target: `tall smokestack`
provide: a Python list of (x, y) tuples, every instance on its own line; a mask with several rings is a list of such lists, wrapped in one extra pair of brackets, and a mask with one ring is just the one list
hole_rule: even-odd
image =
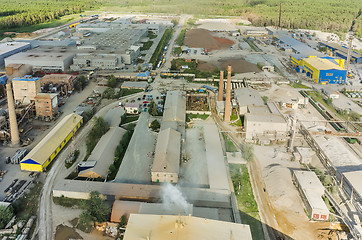
[(10, 127), (11, 137), (11, 141), (13, 146), (17, 146), (19, 143), (20, 142), (19, 133), (16, 116), (15, 109), (14, 100), (12, 91), (11, 82), (10, 82), (6, 84), (7, 96), (8, 108)]
[(279, 21), (278, 26), (280, 30), (281, 28), (281, 15), (282, 7), (282, 3), (280, 3), (280, 7), (279, 11), (280, 9), (279, 14)]
[(226, 122), (230, 122), (230, 116), (231, 108), (230, 110), (231, 98), (231, 66), (229, 65), (227, 69), (228, 72), (227, 77), (226, 97), (225, 102), (225, 108), (224, 121)]
[(220, 77), (219, 86), (219, 90), (218, 101), (223, 101), (223, 84), (224, 80), (223, 82), (224, 71), (220, 71)]

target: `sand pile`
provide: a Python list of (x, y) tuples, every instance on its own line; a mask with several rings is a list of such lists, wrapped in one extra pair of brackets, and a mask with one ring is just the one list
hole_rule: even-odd
[(213, 50), (217, 50), (221, 49), (228, 48), (234, 44), (235, 43), (231, 40), (223, 38), (215, 37), (214, 37), (210, 31), (203, 29), (191, 29), (186, 32), (186, 34), (184, 42), (186, 46), (193, 48), (204, 48), (209, 50), (209, 51)]
[(232, 71), (238, 73), (257, 72), (261, 72), (261, 70), (254, 64), (247, 61), (243, 59), (222, 59), (218, 61), (218, 65), (219, 69), (227, 69), (228, 65), (231, 65), (232, 67)]

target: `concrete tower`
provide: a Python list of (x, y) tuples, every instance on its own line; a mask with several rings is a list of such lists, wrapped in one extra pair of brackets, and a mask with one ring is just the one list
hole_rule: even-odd
[(19, 132), (17, 122), (15, 110), (14, 100), (12, 91), (11, 82), (10, 82), (6, 84), (7, 96), (8, 107), (9, 119), (10, 126), (11, 140), (13, 146), (15, 146), (19, 145), (20, 140), (19, 136)]
[(223, 82), (224, 71), (220, 71), (220, 75), (219, 88), (218, 101), (223, 101), (223, 89), (224, 91), (223, 86), (224, 80)]
[(226, 97), (225, 102), (225, 108), (224, 121), (226, 122), (230, 122), (231, 104), (231, 71), (231, 65), (229, 65), (227, 69), (228, 72), (227, 77)]

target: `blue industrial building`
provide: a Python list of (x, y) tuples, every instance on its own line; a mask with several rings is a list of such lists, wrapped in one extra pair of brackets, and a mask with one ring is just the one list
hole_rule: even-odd
[[(348, 48), (340, 45), (336, 43), (322, 42), (319, 43), (320, 47), (324, 47), (328, 50), (326, 51), (332, 51), (335, 56), (342, 58), (346, 60), (348, 55)], [(355, 62), (356, 63), (362, 63), (362, 56), (356, 52), (352, 51), (351, 52), (351, 60)]]

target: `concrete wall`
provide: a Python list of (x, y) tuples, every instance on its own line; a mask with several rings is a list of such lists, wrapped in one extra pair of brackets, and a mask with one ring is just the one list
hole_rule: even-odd
[(12, 82), (15, 101), (24, 102), (22, 103), (27, 104), (31, 102), (29, 101), (34, 101), (36, 96), (38, 92), (41, 92), (40, 81), (38, 80), (36, 81), (14, 81)]

